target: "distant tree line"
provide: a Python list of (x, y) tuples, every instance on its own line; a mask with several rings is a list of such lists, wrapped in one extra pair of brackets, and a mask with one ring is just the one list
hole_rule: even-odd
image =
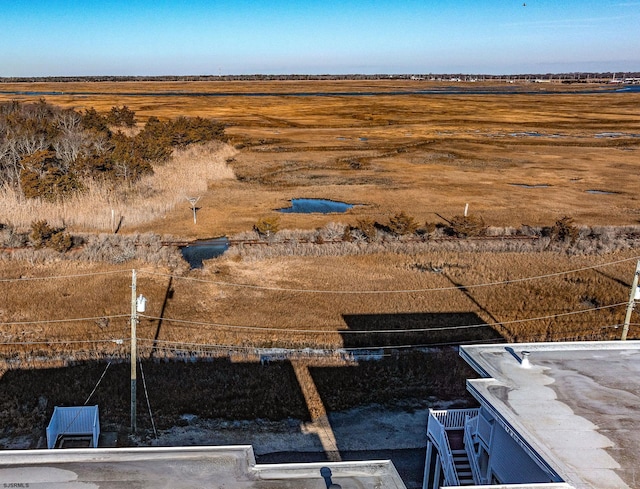
[[(464, 79), (468, 77), (490, 81), (508, 78), (514, 80), (525, 80), (539, 78), (553, 78), (557, 80), (580, 80), (607, 81), (612, 79), (616, 74), (612, 72), (569, 72), (567, 73), (523, 73), (515, 75), (499, 74), (441, 73), (356, 74), (270, 74), (234, 75), (196, 75), (174, 76), (169, 75), (159, 76), (88, 76), (58, 77), (0, 77), (0, 83), (49, 82), (134, 82), (138, 81), (142, 82), (223, 81), (255, 81), (278, 80), (287, 81), (310, 80), (376, 80), (393, 78), (398, 79), (439, 79), (448, 80), (452, 78)], [(634, 77), (640, 77), (640, 72), (624, 72), (625, 76)], [(619, 71), (617, 75), (622, 75)]]
[(134, 111), (125, 106), (112, 108), (108, 113), (102, 114), (91, 108), (83, 112), (61, 108), (41, 100), (35, 103), (22, 103), (15, 101), (0, 104), (0, 187), (7, 186), (18, 191), (27, 198), (41, 198), (56, 200), (83, 190), (83, 182), (92, 179), (114, 184), (133, 183), (142, 176), (153, 172), (153, 165), (168, 160), (174, 148), (207, 141), (225, 139), (224, 125), (210, 119), (181, 117), (166, 121), (151, 117), (143, 127), (133, 135), (124, 134), (122, 128), (132, 128), (137, 125)]

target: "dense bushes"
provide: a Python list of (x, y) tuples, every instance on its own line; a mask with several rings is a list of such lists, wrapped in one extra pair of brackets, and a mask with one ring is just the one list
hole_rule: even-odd
[(578, 228), (574, 223), (573, 218), (566, 216), (560, 219), (550, 228), (543, 228), (543, 233), (548, 234), (553, 242), (561, 242), (568, 243), (572, 245), (577, 241), (580, 233)]
[(56, 151), (40, 150), (21, 159), (22, 167), (20, 171), (20, 183), (24, 196), (28, 198), (41, 197), (47, 200), (55, 200), (60, 197), (64, 198), (72, 193), (81, 189), (82, 185), (76, 172), (70, 171), (67, 164), (57, 156)]
[(106, 117), (108, 124), (115, 126), (134, 127), (136, 125), (135, 112), (131, 110), (126, 106), (121, 107), (123, 108), (116, 107), (112, 107), (110, 111)]
[(425, 239), (441, 230), (443, 234), (461, 238), (483, 236), (487, 228), (482, 218), (473, 216), (455, 216), (446, 224), (437, 224), (428, 222), (421, 228), (414, 218), (403, 211), (401, 211), (390, 216), (386, 224), (367, 218), (359, 219), (356, 224), (345, 231), (345, 235), (351, 241), (360, 237), (363, 241), (373, 242), (383, 237), (394, 237), (403, 239), (420, 236)]
[(418, 224), (415, 222), (414, 218), (408, 215), (402, 211), (390, 217), (389, 222), (389, 227), (392, 233), (396, 235), (407, 235), (414, 234), (418, 228)]
[(33, 104), (22, 104), (16, 101), (0, 104), (0, 186), (6, 185), (21, 192), (26, 198), (63, 199), (74, 192), (83, 191), (83, 179), (97, 179), (115, 184), (134, 182), (144, 175), (153, 172), (153, 166), (169, 159), (174, 148), (182, 148), (191, 144), (225, 139), (223, 125), (210, 119), (181, 117), (170, 121), (161, 121), (156, 118), (150, 118), (137, 134), (130, 135), (116, 129), (121, 127), (132, 128), (136, 125), (135, 113), (127, 107), (113, 107), (109, 113), (101, 114), (92, 108), (81, 113), (71, 109), (61, 109), (42, 100)]
[(447, 230), (449, 234), (462, 238), (469, 237), (477, 237), (485, 234), (487, 227), (481, 217), (471, 216), (455, 216), (449, 221), (449, 226)]
[(55, 228), (49, 225), (45, 219), (40, 221), (34, 221), (31, 226), (31, 231), (29, 238), (34, 247), (37, 248), (48, 247), (60, 252), (64, 252), (69, 250), (73, 244), (72, 238), (70, 234), (64, 232), (64, 228)]

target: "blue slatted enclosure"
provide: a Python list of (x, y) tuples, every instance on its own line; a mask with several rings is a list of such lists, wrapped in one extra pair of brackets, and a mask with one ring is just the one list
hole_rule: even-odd
[(59, 448), (85, 448), (90, 447), (97, 448), (100, 432), (98, 405), (93, 406), (84, 406), (62, 407), (56, 406), (49, 424), (46, 430), (48, 449)]

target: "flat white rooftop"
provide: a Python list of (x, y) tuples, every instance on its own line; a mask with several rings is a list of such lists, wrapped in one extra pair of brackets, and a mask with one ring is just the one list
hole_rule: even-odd
[(256, 465), (252, 446), (228, 446), (224, 447), (195, 447), (99, 449), (40, 450), (0, 451), (0, 487), (63, 489), (198, 489), (206, 488), (279, 489), (295, 488), (300, 489), (324, 489), (328, 487), (326, 476), (330, 472), (331, 483), (340, 485), (343, 489), (369, 487), (374, 488), (406, 489), (391, 461), (306, 463), (302, 464), (274, 464)]
[[(566, 482), (579, 489), (619, 489), (640, 487), (640, 341), (592, 342), (509, 344), (461, 347), (460, 353), (484, 378), (467, 381), (471, 393), (522, 436), (526, 441)], [(530, 368), (522, 368), (522, 351), (529, 351)]]

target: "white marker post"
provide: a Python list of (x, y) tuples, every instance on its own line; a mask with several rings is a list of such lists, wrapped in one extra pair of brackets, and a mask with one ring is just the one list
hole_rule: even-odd
[(187, 197), (186, 200), (190, 203), (192, 207), (194, 224), (198, 223), (197, 222), (196, 217), (196, 203), (199, 201), (200, 197)]

